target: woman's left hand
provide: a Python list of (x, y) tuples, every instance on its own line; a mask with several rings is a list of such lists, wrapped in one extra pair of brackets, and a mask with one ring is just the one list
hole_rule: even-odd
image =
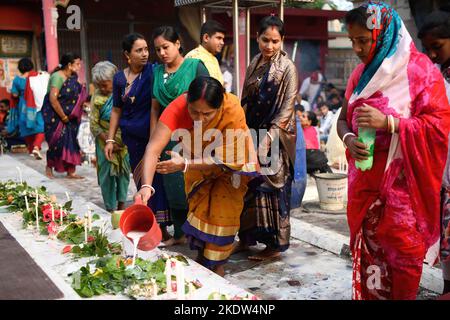
[(184, 170), (185, 164), (184, 158), (178, 153), (173, 151), (166, 151), (166, 154), (170, 155), (171, 159), (169, 160), (158, 162), (156, 167), (156, 171), (161, 174), (168, 174)]
[(363, 106), (355, 108), (355, 112), (357, 113), (356, 119), (358, 127), (364, 127), (378, 129), (387, 129), (387, 116), (377, 109), (367, 104), (363, 104)]

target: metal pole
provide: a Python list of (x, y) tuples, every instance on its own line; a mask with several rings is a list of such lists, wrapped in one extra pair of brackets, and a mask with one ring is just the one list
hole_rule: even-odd
[[(284, 0), (280, 0), (279, 16), (282, 21), (284, 22)], [(283, 50), (283, 41), (281, 44), (281, 50)]]
[(206, 22), (207, 17), (206, 16), (206, 8), (204, 7), (200, 7), (201, 21), (202, 24)]
[(279, 15), (280, 18), (283, 22), (284, 20), (284, 0), (280, 0)]
[(240, 96), (240, 74), (239, 51), (239, 27), (238, 23), (239, 17), (239, 13), (238, 0), (233, 0), (232, 4), (233, 8), (232, 12), (233, 16), (233, 34), (235, 47), (234, 48), (234, 71), (235, 75), (234, 75), (236, 87), (236, 94), (239, 98)]
[(250, 64), (251, 60), (251, 55), (250, 44), (251, 38), (250, 21), (251, 11), (250, 13), (250, 8), (247, 8), (246, 11), (246, 66), (248, 66)]
[(84, 63), (85, 71), (85, 80), (88, 85), (90, 81), (90, 74), (89, 69), (90, 71), (89, 59), (86, 30), (87, 26), (87, 23), (84, 18), (84, 16), (82, 13), (82, 23), (80, 33), (81, 54), (82, 59)]

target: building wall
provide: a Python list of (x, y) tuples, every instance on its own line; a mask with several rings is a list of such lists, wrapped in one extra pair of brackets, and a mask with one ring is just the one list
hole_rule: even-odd
[[(31, 40), (31, 57), (37, 69), (40, 69), (42, 51), (39, 45), (42, 27), (41, 9), (39, 5), (29, 4), (25, 5), (17, 3), (18, 4), (0, 4), (0, 32), (4, 31), (11, 32), (29, 33)], [(23, 57), (3, 57), (0, 54), (0, 99), (11, 98), (9, 91), (12, 80), (17, 72), (16, 70), (17, 60)]]

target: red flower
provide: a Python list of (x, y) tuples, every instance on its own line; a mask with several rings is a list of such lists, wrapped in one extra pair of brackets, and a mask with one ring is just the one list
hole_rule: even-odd
[(53, 221), (49, 223), (47, 227), (47, 230), (50, 235), (56, 234), (58, 229), (58, 225)]
[(87, 241), (87, 242), (91, 242), (95, 241), (95, 238), (92, 236), (88, 236)]
[(51, 212), (51, 206), (50, 204), (46, 204), (41, 207), (42, 212), (44, 212), (48, 210)]
[(43, 220), (44, 222), (48, 222), (51, 221), (52, 216), (51, 211), (51, 206), (50, 204), (46, 204), (41, 207), (43, 215)]
[[(58, 220), (60, 219), (61, 210), (55, 210), (55, 219)], [(64, 218), (67, 214), (68, 213), (63, 212), (63, 216)]]
[(70, 245), (68, 245), (64, 247), (62, 253), (65, 254), (71, 252), (72, 246)]

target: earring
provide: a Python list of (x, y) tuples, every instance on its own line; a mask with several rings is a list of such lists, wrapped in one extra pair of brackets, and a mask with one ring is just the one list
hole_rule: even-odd
[(128, 63), (129, 65), (131, 63), (131, 59), (129, 57), (127, 61)]

